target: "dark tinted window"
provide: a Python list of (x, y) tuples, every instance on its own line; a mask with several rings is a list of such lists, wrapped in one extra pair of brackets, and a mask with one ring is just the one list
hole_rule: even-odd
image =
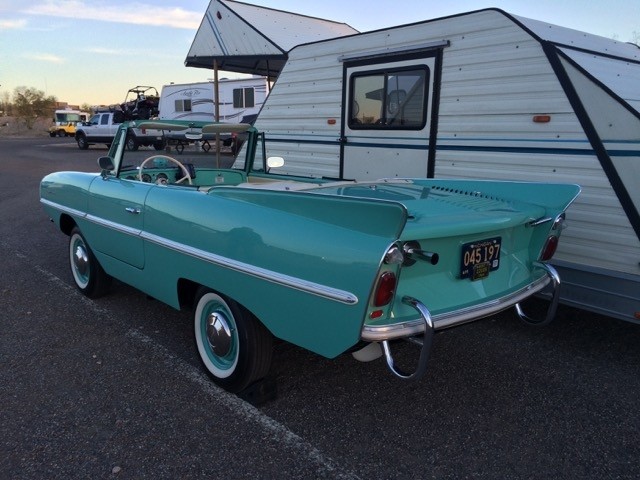
[(249, 88), (239, 88), (233, 90), (234, 108), (250, 108), (255, 106), (254, 90), (253, 86)]
[(429, 69), (425, 66), (419, 68), (384, 70), (358, 73), (351, 76), (350, 82), (351, 102), (349, 106), (349, 127), (353, 129), (421, 129), (425, 127), (426, 121), (429, 75)]

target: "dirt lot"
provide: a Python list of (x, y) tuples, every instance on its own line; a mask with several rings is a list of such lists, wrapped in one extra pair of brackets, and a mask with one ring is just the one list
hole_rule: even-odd
[(0, 116), (0, 138), (5, 137), (22, 137), (33, 136), (48, 135), (48, 129), (52, 124), (52, 120), (49, 118), (38, 118), (31, 129), (27, 128), (25, 121), (12, 116)]

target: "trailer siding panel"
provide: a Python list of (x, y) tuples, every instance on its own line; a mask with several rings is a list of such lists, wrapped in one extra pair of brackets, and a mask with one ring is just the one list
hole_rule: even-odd
[[(400, 50), (445, 40), (450, 44), (443, 49), (435, 150), (435, 177), (492, 179), (576, 183), (583, 187), (582, 194), (567, 212), (568, 224), (556, 256), (559, 262), (590, 271), (607, 271), (615, 278), (634, 278), (640, 283), (640, 242), (607, 176), (588, 136), (538, 38), (547, 35), (567, 45), (592, 47), (604, 52), (636, 55), (629, 46), (536, 21), (513, 20), (499, 11), (489, 10), (423, 23), (410, 25), (297, 47), (290, 52), (289, 59), (256, 123), (257, 128), (278, 142), (270, 147), (270, 154), (285, 157), (283, 173), (332, 177), (341, 175), (340, 143), (342, 115), (344, 58), (371, 53), (394, 52), (398, 60), (403, 58)], [(640, 190), (637, 186), (640, 144), (640, 119), (601, 89), (584, 93), (587, 110), (614, 163), (623, 171), (629, 172), (627, 182), (636, 186), (632, 193), (636, 202), (640, 202)], [(428, 138), (410, 131), (382, 131), (376, 139), (352, 133), (346, 143), (359, 142), (371, 159), (361, 178), (370, 178), (375, 175), (377, 162), (390, 162), (402, 169), (400, 160), (411, 149), (423, 149), (426, 162)], [(623, 68), (624, 81), (617, 83), (614, 68), (620, 61), (562, 49), (573, 61), (593, 68), (593, 75), (637, 111), (640, 101), (637, 86), (640, 82), (640, 68), (633, 62)], [(548, 123), (534, 123), (535, 115), (549, 115)], [(565, 60), (564, 65), (574, 82), (578, 80)], [(393, 144), (396, 150), (392, 156), (387, 153)], [(398, 176), (411, 176), (401, 171)]]

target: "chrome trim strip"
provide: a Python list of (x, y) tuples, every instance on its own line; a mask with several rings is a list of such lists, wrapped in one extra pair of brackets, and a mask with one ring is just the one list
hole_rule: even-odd
[(358, 303), (358, 297), (349, 292), (276, 272), (241, 262), (177, 242), (143, 231), (140, 236), (145, 240), (208, 262), (215, 265), (220, 266), (267, 281), (301, 291), (349, 305), (354, 305)]
[(553, 222), (552, 230), (555, 231), (559, 230), (562, 231), (564, 223), (566, 217), (565, 212), (561, 212), (554, 220), (554, 224)]
[[(552, 280), (547, 274), (539, 279), (513, 293), (485, 303), (446, 313), (431, 316), (434, 326), (434, 330), (438, 330), (459, 325), (485, 317), (503, 310), (516, 304), (545, 288)], [(424, 320), (420, 318), (391, 325), (364, 325), (361, 336), (363, 341), (381, 341), (408, 337), (424, 333)]]
[(534, 227), (550, 222), (555, 219), (549, 217), (541, 217), (541, 218), (534, 220), (532, 220), (525, 225), (529, 227)]
[(98, 225), (117, 231), (117, 232), (136, 237), (142, 235), (142, 230), (130, 227), (114, 222), (89, 214), (87, 214), (85, 218), (89, 221)]
[(142, 239), (201, 260), (273, 283), (334, 301), (349, 305), (354, 305), (358, 303), (358, 297), (353, 293), (262, 268), (241, 262), (177, 242), (143, 231), (112, 222), (56, 203), (45, 199), (40, 199), (42, 203), (74, 216), (82, 218), (104, 227), (132, 236), (138, 236)]
[(78, 217), (85, 218), (87, 214), (81, 211), (64, 206), (46, 199), (41, 198), (40, 201), (42, 203), (53, 208), (55, 208), (71, 215)]

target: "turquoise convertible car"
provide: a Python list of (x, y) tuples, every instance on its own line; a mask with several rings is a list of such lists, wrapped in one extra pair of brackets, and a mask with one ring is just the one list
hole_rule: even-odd
[[(125, 150), (127, 125), (122, 126), (106, 157), (99, 158), (100, 173), (57, 172), (41, 180), (41, 203), (57, 227), (69, 237), (69, 259), (75, 285), (90, 298), (105, 294), (114, 277), (175, 308), (193, 308), (195, 342), (206, 371), (221, 387), (239, 393), (268, 375), (274, 338), (282, 339), (331, 359), (347, 351), (363, 361), (382, 356), (396, 377), (415, 380), (425, 373), (434, 331), (472, 321), (513, 306), (524, 322), (545, 324), (555, 316), (560, 278), (547, 262), (555, 252), (566, 209), (580, 192), (577, 185), (427, 179), (386, 179), (370, 182), (285, 175), (286, 158), (267, 158), (268, 139), (249, 125), (197, 124), (149, 121), (136, 126), (181, 134), (185, 141), (163, 153)], [(416, 366), (404, 372), (394, 360), (394, 342), (407, 339), (416, 344)], [(539, 318), (530, 318), (521, 307), (522, 300), (543, 291), (550, 295), (549, 310)], [(232, 159), (220, 146), (229, 135), (244, 139), (240, 158)]]

